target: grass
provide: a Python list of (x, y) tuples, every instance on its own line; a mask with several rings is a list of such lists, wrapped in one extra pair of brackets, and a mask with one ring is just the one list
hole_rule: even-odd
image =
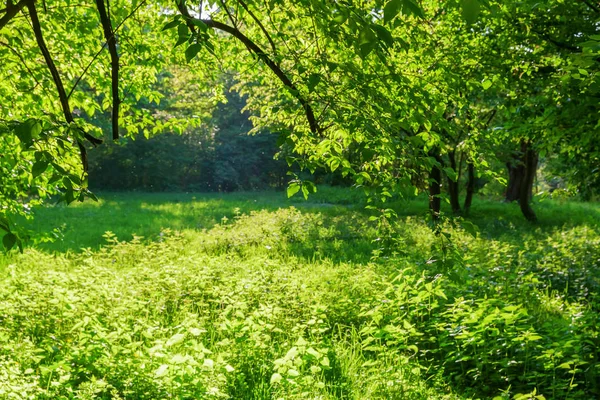
[(287, 200), (282, 193), (192, 194), (102, 194), (102, 201), (37, 209), (34, 229), (42, 233), (61, 225), (56, 242), (37, 241), (22, 254), (11, 253), (0, 260), (3, 276), (0, 291), (0, 397), (43, 399), (192, 399), (203, 398), (260, 399), (415, 399), (526, 398), (586, 399), (599, 397), (599, 378), (600, 207), (592, 204), (546, 201), (535, 205), (541, 222), (535, 226), (523, 221), (514, 205), (479, 200), (468, 217), (478, 231), (474, 238), (459, 225), (446, 224), (436, 236), (422, 216), (426, 204), (421, 200), (392, 202), (400, 217), (381, 232), (363, 209), (359, 196), (340, 189), (326, 188), (308, 202), (298, 199)]

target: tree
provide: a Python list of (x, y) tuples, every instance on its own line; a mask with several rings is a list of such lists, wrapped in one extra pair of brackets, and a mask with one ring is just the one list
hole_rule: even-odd
[[(255, 127), (278, 132), (293, 154), (286, 158), (303, 170), (322, 168), (341, 173), (382, 201), (404, 188), (430, 192), (432, 217), (438, 218), (445, 175), (453, 210), (458, 211), (462, 162), (467, 163), (467, 193), (465, 207), (470, 206), (476, 173), (487, 173), (484, 160), (495, 155), (488, 150), (499, 144), (524, 145), (524, 189), (517, 190), (525, 217), (535, 219), (528, 192), (538, 156), (556, 151), (571, 158), (586, 152), (586, 135), (596, 135), (598, 86), (597, 78), (599, 42), (595, 24), (598, 8), (590, 2), (551, 1), (541, 13), (537, 1), (466, 0), (446, 2), (403, 0), (372, 0), (356, 3), (299, 0), (262, 2), (239, 0), (208, 1), (193, 5), (187, 1), (130, 0), (113, 4), (99, 0), (93, 7), (55, 0), (40, 4), (34, 0), (6, 1), (0, 13), (0, 54), (5, 61), (0, 88), (6, 104), (0, 107), (1, 130), (12, 137), (3, 146), (18, 144), (21, 148), (4, 170), (21, 165), (20, 173), (5, 178), (6, 182), (20, 182), (2, 196), (13, 204), (2, 212), (8, 244), (19, 242), (6, 219), (8, 212), (24, 212), (20, 204), (31, 196), (28, 189), (35, 178), (43, 189), (37, 195), (58, 192), (68, 202), (90, 195), (86, 187), (86, 141), (98, 145), (99, 129), (89, 121), (96, 112), (110, 113), (112, 137), (158, 132), (182, 122), (153, 118), (152, 107), (135, 108), (141, 97), (156, 104), (161, 96), (152, 87), (163, 67), (186, 60), (200, 78), (211, 68), (237, 72)], [(502, 129), (486, 129), (482, 121), (494, 109)], [(296, 177), (291, 182), (307, 195), (315, 186)], [(73, 151), (79, 151), (81, 166), (72, 163)], [(559, 141), (569, 138), (570, 145), (557, 150)], [(184, 51), (172, 51), (163, 43), (172, 43)]]

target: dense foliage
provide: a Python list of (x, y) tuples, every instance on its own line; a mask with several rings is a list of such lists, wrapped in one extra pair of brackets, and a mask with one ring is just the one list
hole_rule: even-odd
[[(462, 266), (450, 258), (423, 218), (414, 215), (424, 204), (401, 202), (392, 206), (403, 215), (394, 226), (398, 233), (394, 253), (381, 253), (376, 227), (364, 213), (345, 206), (315, 202), (290, 206), (281, 193), (199, 196), (191, 195), (120, 195), (71, 207), (39, 209), (38, 222), (52, 226), (54, 218), (64, 222), (63, 241), (41, 245), (47, 249), (89, 248), (53, 255), (33, 248), (1, 259), (0, 392), (5, 398), (111, 398), (398, 399), (402, 398), (437, 399), (495, 398), (500, 399), (589, 399), (598, 397), (598, 346), (600, 211), (596, 207), (545, 202), (538, 209), (543, 220), (561, 210), (562, 218), (534, 228), (519, 220), (516, 206), (476, 202), (472, 211), (479, 233), (474, 237), (461, 229), (447, 228), (466, 257)], [(340, 190), (319, 194), (339, 204), (352, 201)], [(99, 234), (114, 227), (119, 233), (106, 232), (103, 246), (98, 246)], [(151, 242), (130, 232), (147, 235)]]
[[(225, 94), (224, 102), (216, 105), (207, 121), (198, 126), (190, 127), (185, 133), (166, 133), (154, 136), (122, 140), (118, 143), (110, 143), (90, 151), (89, 182), (91, 190), (194, 191), (218, 191), (253, 190), (282, 187), (286, 182), (287, 165), (282, 155), (278, 160), (273, 159), (280, 149), (276, 146), (277, 136), (269, 132), (257, 132), (250, 134), (253, 127), (249, 119), (249, 113), (243, 111), (244, 99), (230, 91)], [(170, 108), (168, 98), (166, 104), (156, 108), (160, 111)]]
[[(559, 172), (570, 188), (592, 199), (598, 174), (598, 153), (593, 145), (597, 136), (597, 19), (600, 9), (592, 2), (551, 1), (544, 9), (537, 1), (458, 0), (454, 1), (373, 0), (352, 4), (311, 0), (259, 2), (238, 0), (201, 2), (132, 0), (113, 4), (103, 0), (83, 7), (63, 0), (39, 3), (34, 0), (6, 1), (1, 11), (2, 57), (7, 60), (2, 71), (2, 129), (7, 156), (3, 158), (3, 227), (12, 242), (20, 243), (18, 234), (11, 231), (10, 214), (26, 214), (32, 191), (36, 198), (58, 193), (68, 202), (88, 196), (86, 141), (98, 145), (101, 127), (113, 137), (186, 130), (186, 126), (200, 126), (204, 115), (155, 112), (165, 92), (155, 88), (161, 74), (187, 61), (191, 78), (185, 101), (200, 108), (208, 92), (218, 99), (224, 94), (215, 76), (230, 72), (247, 99), (255, 129), (277, 132), (289, 151), (286, 160), (311, 173), (320, 168), (339, 173), (383, 199), (399, 192), (429, 192), (433, 218), (438, 218), (442, 185), (447, 188), (453, 211), (459, 212), (460, 177), (465, 173), (466, 211), (469, 207), (477, 177), (504, 181), (508, 172), (507, 201), (518, 200), (525, 217), (533, 221), (537, 218), (530, 204), (538, 161), (560, 158)], [(314, 192), (314, 186), (299, 176), (291, 177), (291, 192)], [(246, 187), (248, 182), (221, 182), (217, 175), (216, 188)], [(229, 165), (220, 165), (214, 174), (234, 175)], [(489, 168), (498, 162), (506, 164), (508, 171)], [(102, 124), (96, 113), (107, 119)]]

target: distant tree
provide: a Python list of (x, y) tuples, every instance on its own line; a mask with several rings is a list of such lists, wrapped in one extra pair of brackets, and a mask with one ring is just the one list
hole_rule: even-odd
[(225, 95), (218, 104), (213, 97), (203, 95), (200, 89), (190, 84), (191, 76), (179, 68), (174, 68), (159, 81), (158, 88), (164, 99), (159, 105), (144, 104), (140, 106), (149, 107), (159, 120), (163, 114), (180, 118), (198, 118), (197, 123), (191, 124), (181, 133), (169, 132), (148, 137), (140, 136), (134, 140), (125, 138), (118, 142), (106, 144), (90, 151), (89, 181), (91, 189), (161, 191), (172, 190), (219, 191), (254, 190), (283, 186), (287, 167), (284, 160), (273, 160), (278, 151), (277, 136), (264, 129), (258, 132), (251, 132), (253, 128), (248, 111), (243, 111), (245, 100), (232, 89), (233, 81), (220, 77), (219, 84), (225, 85)]

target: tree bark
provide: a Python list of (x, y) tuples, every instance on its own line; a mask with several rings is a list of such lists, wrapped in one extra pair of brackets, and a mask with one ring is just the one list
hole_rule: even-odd
[(452, 180), (449, 176), (447, 177), (448, 189), (452, 211), (456, 214), (460, 212), (461, 210), (459, 199), (459, 192), (458, 173), (456, 164), (455, 151), (451, 151), (449, 154), (450, 167), (455, 171), (456, 175), (456, 181)]
[(526, 173), (525, 160), (525, 156), (528, 146), (526, 141), (522, 141), (520, 145), (520, 149), (514, 153), (512, 159), (506, 164), (508, 171), (508, 183), (505, 195), (505, 202), (511, 202), (519, 200), (522, 186)]
[(475, 189), (475, 170), (474, 165), (470, 160), (467, 165), (467, 174), (466, 195), (464, 204), (464, 208), (466, 215), (469, 212), (471, 205)]
[(440, 199), (441, 189), (442, 176), (441, 165), (442, 161), (440, 156), (432, 151), (428, 154), (435, 159), (437, 163), (432, 166), (431, 169), (429, 179), (429, 207), (432, 217), (434, 221), (439, 219), (440, 215), (441, 205), (441, 197)]
[(525, 218), (530, 221), (536, 221), (537, 217), (530, 205), (533, 193), (533, 186), (536, 174), (538, 159), (538, 155), (532, 147), (530, 142), (523, 140), (520, 145), (520, 151), (515, 154), (513, 160), (507, 163), (509, 177), (505, 200), (508, 202), (518, 201), (522, 212)]
[(529, 142), (527, 142), (526, 145), (524, 162), (525, 166), (525, 175), (524, 175), (519, 198), (519, 204), (524, 217), (531, 222), (537, 222), (537, 217), (534, 211), (531, 207), (532, 191), (534, 181), (538, 162), (538, 156), (534, 149), (533, 150)]

